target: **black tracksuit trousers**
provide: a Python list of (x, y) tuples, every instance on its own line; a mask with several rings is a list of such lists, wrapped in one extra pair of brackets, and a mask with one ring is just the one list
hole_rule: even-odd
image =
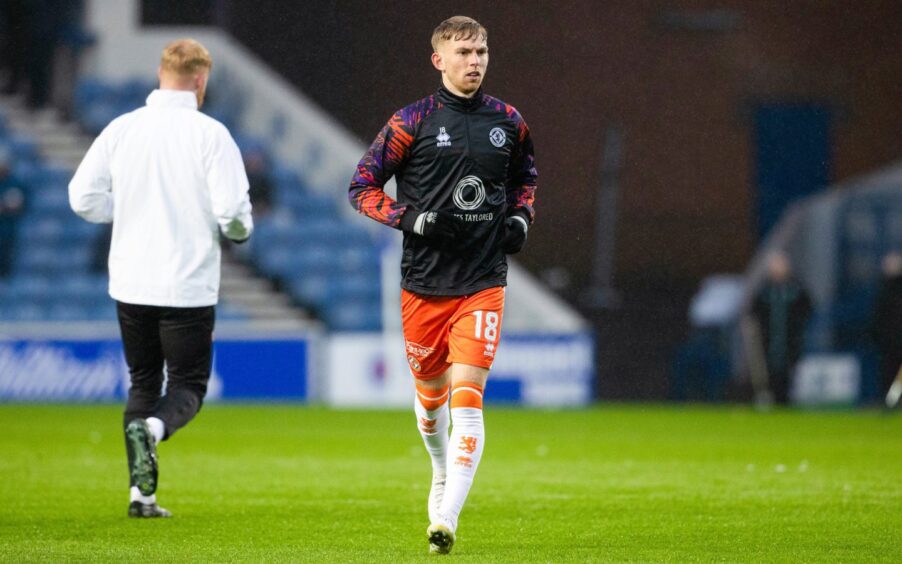
[[(212, 337), (215, 321), (215, 306), (187, 308), (139, 305), (117, 302), (117, 313), (131, 382), (123, 422), (124, 427), (135, 418), (156, 417), (163, 421), (167, 438), (189, 422), (201, 408), (212, 369)], [(164, 366), (166, 370), (166, 392), (163, 396)]]

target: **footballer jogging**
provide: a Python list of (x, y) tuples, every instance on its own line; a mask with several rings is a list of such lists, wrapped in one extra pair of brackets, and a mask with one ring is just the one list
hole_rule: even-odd
[[(395, 112), (358, 164), (349, 192), (350, 203), (362, 214), (403, 232), (401, 312), (407, 362), (416, 386), (415, 412), (420, 433), (433, 465), (432, 483), (427, 503), (430, 523), (427, 530), (430, 552), (449, 554), (455, 541), (459, 517), (484, 450), (483, 392), (499, 344), (508, 265), (506, 255), (521, 251), (534, 216), (533, 206), (537, 175), (529, 129), (516, 108), (482, 91), (489, 56), (486, 29), (472, 18), (456, 16), (443, 21), (433, 32), (431, 62), (442, 78), (440, 90)], [(397, 180), (397, 200), (390, 198), (382, 189), (392, 176)]]

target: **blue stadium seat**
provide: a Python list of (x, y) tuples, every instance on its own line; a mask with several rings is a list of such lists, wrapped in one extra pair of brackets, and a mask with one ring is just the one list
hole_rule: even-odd
[(297, 214), (300, 220), (322, 218), (334, 218), (337, 213), (335, 198), (317, 194), (313, 194), (307, 191), (291, 189), (285, 189), (278, 192), (277, 198), (280, 204), (288, 207)]
[(284, 192), (296, 192), (301, 193), (306, 191), (306, 185), (302, 178), (294, 169), (275, 163), (271, 169), (270, 173), (277, 192), (280, 196)]
[(341, 271), (349, 273), (360, 272), (364, 272), (371, 273), (375, 271), (377, 276), (380, 269), (381, 254), (378, 248), (368, 241), (362, 244), (359, 242), (355, 244), (343, 245), (334, 251), (337, 267)]
[(343, 238), (350, 230), (348, 225), (336, 218), (311, 218), (311, 219), (299, 222), (292, 228), (289, 234), (295, 245), (311, 244), (334, 245), (343, 240)]
[(107, 82), (98, 78), (90, 77), (80, 78), (75, 90), (73, 97), (73, 101), (76, 111), (83, 112), (89, 107), (99, 103), (110, 103), (114, 101), (116, 97), (115, 89)]
[(29, 212), (40, 215), (45, 214), (52, 214), (58, 216), (68, 215), (73, 213), (69, 205), (68, 193), (66, 189), (55, 186), (48, 186), (46, 184), (40, 187), (33, 188), (28, 204), (29, 208)]
[(87, 320), (91, 318), (90, 309), (80, 304), (69, 302), (60, 301), (48, 306), (45, 311), (46, 319), (53, 321), (74, 321)]
[(132, 79), (123, 83), (115, 89), (118, 100), (122, 105), (130, 108), (129, 111), (145, 105), (147, 96), (157, 87), (154, 82), (141, 79)]
[(325, 311), (325, 319), (331, 329), (341, 331), (373, 331), (381, 329), (381, 305), (379, 301), (374, 302), (369, 300), (344, 300), (330, 305)]
[(299, 273), (310, 272), (328, 272), (334, 269), (336, 264), (335, 255), (331, 248), (321, 245), (300, 245), (293, 253), (293, 267), (290, 271)]
[(111, 297), (106, 300), (91, 306), (86, 310), (86, 319), (90, 320), (113, 321), (117, 319), (115, 303)]
[(244, 134), (237, 132), (233, 132), (233, 137), (242, 154), (251, 151), (262, 151), (266, 156), (271, 154), (268, 143), (265, 139), (252, 135)]
[(12, 174), (28, 187), (34, 186), (36, 177), (40, 174), (41, 164), (35, 161), (25, 160), (16, 160), (12, 166)]
[(111, 299), (108, 294), (108, 280), (106, 275), (84, 274), (73, 274), (63, 278), (58, 284), (58, 290), (60, 295), (66, 300), (81, 304), (93, 306), (101, 304), (105, 301)]
[(39, 164), (35, 173), (31, 180), (32, 187), (36, 189), (42, 188), (58, 190), (67, 193), (68, 185), (75, 171), (62, 167)]
[(51, 246), (36, 246), (28, 248), (27, 252), (19, 252), (16, 257), (16, 265), (19, 272), (52, 275), (70, 274), (74, 272), (86, 270), (92, 258), (92, 250), (84, 247), (67, 248), (59, 248)]
[(344, 300), (357, 301), (373, 301), (378, 303), (381, 299), (381, 284), (378, 275), (374, 277), (362, 274), (336, 276), (331, 282), (328, 293), (330, 302), (336, 302)]
[(10, 307), (6, 313), (8, 321), (33, 322), (46, 320), (47, 316), (47, 310), (36, 303), (20, 303)]
[(282, 246), (275, 245), (264, 248), (258, 254), (255, 261), (261, 272), (270, 277), (280, 277), (291, 271), (293, 267), (294, 258), (294, 254), (292, 250)]
[(218, 320), (245, 320), (249, 317), (247, 313), (244, 309), (226, 301), (220, 301), (216, 308), (216, 316)]
[(34, 162), (40, 159), (39, 149), (37, 143), (32, 139), (19, 135), (13, 135), (6, 138), (5, 144), (12, 154), (12, 158), (17, 161), (29, 161)]
[(331, 281), (329, 276), (321, 273), (311, 273), (290, 280), (290, 292), (301, 302), (311, 306), (318, 306), (327, 300)]

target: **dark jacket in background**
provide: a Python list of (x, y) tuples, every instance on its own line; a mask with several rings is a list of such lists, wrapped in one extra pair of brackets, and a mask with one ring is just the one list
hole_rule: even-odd
[(883, 393), (887, 391), (902, 363), (902, 275), (897, 275), (885, 279), (876, 300), (872, 331), (875, 342), (881, 354), (883, 381)]
[(794, 367), (802, 353), (805, 331), (812, 307), (808, 293), (796, 282), (791, 280), (784, 283), (767, 283), (756, 296), (753, 306), (753, 313), (760, 326), (763, 347), (770, 379), (771, 390), (777, 402), (784, 403), (788, 400), (790, 378)]

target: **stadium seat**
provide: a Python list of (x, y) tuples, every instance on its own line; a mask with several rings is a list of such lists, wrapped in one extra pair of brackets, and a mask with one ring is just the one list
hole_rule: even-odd
[(39, 273), (49, 275), (56, 275), (69, 274), (79, 271), (85, 271), (89, 265), (92, 257), (91, 249), (80, 247), (66, 249), (49, 246), (37, 246), (28, 248), (27, 252), (17, 253), (16, 264), (21, 273)]
[(12, 154), (12, 158), (17, 161), (29, 161), (34, 162), (40, 159), (39, 149), (37, 143), (31, 139), (20, 135), (12, 135), (6, 139), (5, 144)]
[(283, 166), (276, 162), (270, 172), (272, 178), (277, 192), (280, 195), (285, 192), (295, 192), (302, 193), (306, 191), (306, 184), (296, 171), (288, 167)]
[(278, 200), (282, 205), (286, 206), (296, 213), (300, 219), (335, 218), (337, 213), (335, 199), (330, 197), (316, 194), (312, 194), (305, 190), (289, 189), (284, 189), (278, 192)]
[(115, 93), (113, 87), (107, 82), (101, 79), (92, 77), (85, 77), (80, 79), (75, 89), (73, 97), (73, 101), (76, 111), (83, 112), (90, 106), (100, 103), (107, 103), (112, 102), (115, 98)]
[(279, 277), (283, 276), (293, 268), (294, 254), (291, 249), (281, 246), (271, 246), (260, 252), (256, 259), (256, 263), (261, 272), (270, 277)]
[(318, 306), (322, 304), (327, 300), (329, 293), (330, 279), (327, 275), (320, 273), (312, 273), (289, 280), (289, 285), (290, 291), (300, 302), (310, 306)]
[(108, 279), (106, 275), (81, 274), (73, 274), (62, 279), (58, 284), (59, 294), (69, 301), (90, 305), (96, 305), (101, 304), (105, 301), (110, 299), (108, 293)]
[(331, 329), (342, 331), (372, 331), (381, 329), (381, 303), (368, 300), (352, 300), (346, 299), (334, 303), (325, 310), (325, 318)]
[(217, 320), (245, 320), (249, 317), (247, 313), (244, 309), (233, 304), (227, 301), (220, 301), (216, 308), (216, 314)]
[(69, 206), (68, 193), (63, 187), (62, 189), (57, 186), (49, 186), (45, 185), (32, 190), (32, 197), (29, 198), (29, 212), (40, 215), (47, 214), (51, 214), (59, 216), (67, 215), (73, 213)]
[(39, 305), (32, 303), (20, 303), (11, 307), (7, 313), (9, 321), (29, 322), (33, 322), (45, 320), (47, 316), (46, 310)]
[(107, 300), (93, 305), (86, 310), (86, 319), (90, 320), (107, 321), (113, 321), (117, 319), (117, 316), (115, 302), (109, 297)]

